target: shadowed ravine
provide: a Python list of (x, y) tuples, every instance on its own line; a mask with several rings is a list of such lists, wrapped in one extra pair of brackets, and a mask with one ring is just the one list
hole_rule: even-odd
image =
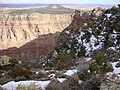
[(0, 51), (0, 55), (6, 55), (14, 58), (18, 58), (17, 59), (22, 61), (27, 60), (35, 60), (40, 58), (40, 56), (44, 56), (48, 54), (52, 51), (55, 46), (55, 42), (57, 37), (59, 36), (59, 32), (55, 32), (57, 33), (52, 33), (44, 35), (38, 36), (39, 37), (29, 42), (18, 48), (16, 47), (12, 47), (7, 49), (1, 50)]

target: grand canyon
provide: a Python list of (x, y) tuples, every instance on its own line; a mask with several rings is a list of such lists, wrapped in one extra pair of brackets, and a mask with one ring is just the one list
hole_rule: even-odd
[(62, 31), (71, 23), (74, 10), (62, 7), (61, 5), (56, 5), (52, 4), (46, 7), (27, 9), (21, 9), (16, 10), (16, 9), (11, 10), (7, 9), (5, 13), (3, 9), (0, 14), (0, 54), (3, 55), (7, 55), (16, 58), (20, 60), (29, 60), (33, 59), (38, 58), (42, 55), (45, 55), (49, 53), (55, 46), (55, 42), (60, 32)]
[[(6, 5), (10, 7), (3, 7), (5, 4), (0, 4), (0, 5), (4, 5), (0, 8), (0, 90), (120, 90), (120, 4), (116, 5), (87, 4), (82, 5), (66, 4), (49, 4), (44, 6), (24, 7), (23, 6), (28, 5), (26, 4), (9, 4), (11, 5), (6, 4)], [(14, 7), (12, 6), (16, 5), (23, 7), (22, 8)], [(28, 6), (33, 5), (29, 3)]]

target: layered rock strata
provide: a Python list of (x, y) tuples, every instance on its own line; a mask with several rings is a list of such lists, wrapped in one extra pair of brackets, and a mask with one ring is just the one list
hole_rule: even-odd
[(40, 56), (41, 55), (45, 55), (50, 52), (51, 48), (54, 48), (55, 44), (56, 37), (58, 36), (59, 32), (60, 32), (66, 27), (70, 24), (71, 20), (71, 17), (72, 13), (60, 14), (42, 14), (38, 13), (24, 14), (18, 14), (14, 15), (7, 13), (1, 13), (0, 16), (0, 55), (7, 55), (12, 57), (17, 58), (20, 60), (24, 60), (35, 59), (35, 58)]

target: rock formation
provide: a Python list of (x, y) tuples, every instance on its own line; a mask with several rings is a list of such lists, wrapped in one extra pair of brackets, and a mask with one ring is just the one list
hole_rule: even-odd
[(68, 54), (73, 50), (75, 50), (74, 53), (75, 51), (78, 55), (78, 58), (83, 53), (82, 57), (83, 56), (88, 55), (92, 52), (98, 49), (112, 50), (119, 51), (120, 49), (120, 29), (119, 18), (120, 14), (119, 13), (120, 7), (113, 7), (110, 9), (105, 10), (100, 8), (94, 9), (92, 10), (91, 14), (87, 16), (85, 13), (80, 15), (80, 11), (76, 11), (72, 21), (70, 25), (61, 32), (56, 43), (57, 43), (57, 47), (54, 49), (58, 51), (58, 54), (60, 50), (62, 47), (64, 52), (64, 49), (67, 50)]
[(97, 19), (103, 14), (104, 10), (105, 9), (99, 8), (94, 8), (91, 13), (87, 12), (83, 12), (78, 10), (75, 10), (75, 16), (74, 14), (73, 19), (70, 25), (67, 27), (61, 32), (59, 37), (58, 38), (57, 43), (56, 41), (57, 46), (59, 46), (63, 44), (64, 43), (69, 41), (71, 36), (70, 37), (69, 30), (70, 30), (74, 32), (80, 32), (81, 30), (90, 28), (94, 29), (93, 24), (93, 20), (96, 20)]
[(34, 12), (26, 14), (27, 13), (10, 13), (15, 10), (11, 10), (11, 12), (7, 13), (6, 12), (2, 13), (0, 13), (0, 55), (7, 55), (12, 57), (17, 58), (20, 60), (24, 60), (35, 59), (37, 55), (38, 58), (41, 55), (45, 55), (50, 52), (51, 48), (54, 48), (55, 44), (55, 41), (59, 33), (60, 32), (71, 23), (71, 17), (72, 13), (71, 12), (67, 13), (57, 14), (58, 13), (50, 14), (49, 14)]
[(31, 60), (39, 58), (41, 55), (45, 55), (44, 56), (50, 53), (53, 49), (55, 47), (59, 46), (67, 41), (69, 41), (70, 37), (69, 30), (71, 30), (74, 32), (79, 32), (83, 29), (91, 27), (92, 23), (90, 20), (98, 18), (102, 13), (102, 9), (98, 8), (93, 10), (91, 15), (88, 13), (76, 10), (74, 15), (73, 18), (74, 19), (71, 19), (73, 10), (66, 8), (56, 4), (52, 4), (44, 8), (31, 9), (27, 10), (26, 9), (16, 10), (11, 10), (8, 14), (8, 10), (6, 13), (1, 13), (0, 16), (0, 55), (7, 55), (16, 58), (20, 60)]
[(6, 49), (12, 47), (19, 47), (30, 41), (35, 39), (36, 38), (40, 35), (42, 35), (52, 33), (60, 32), (68, 25), (69, 25), (71, 18), (71, 14), (46, 14), (32, 13), (34, 14), (17, 15), (14, 16), (9, 14), (1, 14), (0, 17), (0, 21), (1, 19), (0, 24), (0, 50)]
[(63, 30), (58, 38), (57, 43), (56, 41), (57, 46), (58, 46), (64, 43), (70, 39), (70, 37), (68, 33), (69, 33), (69, 29), (70, 30), (77, 32), (81, 29), (79, 28), (81, 28), (85, 27), (87, 23), (86, 24), (86, 19), (83, 18), (83, 12), (78, 10), (76, 10), (75, 12), (75, 16), (74, 14), (73, 19), (70, 25)]

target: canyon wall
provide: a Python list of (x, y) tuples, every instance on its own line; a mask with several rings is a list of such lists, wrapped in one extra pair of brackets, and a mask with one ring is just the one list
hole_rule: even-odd
[(70, 24), (72, 20), (72, 13), (58, 14), (42, 14), (38, 13), (22, 14), (16, 14), (4, 13), (0, 13), (0, 55), (7, 55), (16, 58), (20, 60), (28, 60), (37, 58), (41, 56), (41, 55), (45, 55), (49, 53), (55, 46), (55, 41), (59, 34), (59, 32), (60, 32)]

